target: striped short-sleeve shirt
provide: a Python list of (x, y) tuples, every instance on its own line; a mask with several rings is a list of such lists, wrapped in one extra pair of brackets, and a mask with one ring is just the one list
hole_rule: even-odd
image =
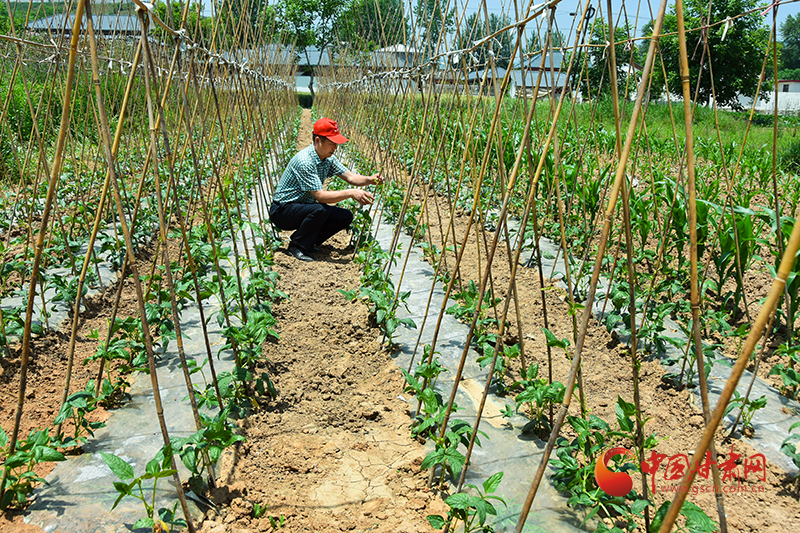
[(283, 203), (295, 202), (300, 203), (315, 203), (316, 201), (311, 191), (322, 190), (325, 181), (328, 177), (340, 175), (347, 172), (347, 168), (333, 155), (323, 161), (317, 153), (312, 144), (299, 152), (291, 159), (279, 182), (273, 195), (273, 201)]

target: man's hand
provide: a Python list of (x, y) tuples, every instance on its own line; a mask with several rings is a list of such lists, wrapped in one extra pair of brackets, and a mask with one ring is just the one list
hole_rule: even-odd
[(361, 189), (350, 189), (351, 195), (350, 197), (356, 201), (361, 205), (372, 205), (374, 197), (371, 193), (365, 190)]
[(379, 173), (376, 173), (368, 177), (369, 183), (371, 185), (378, 185), (382, 184), (384, 180), (383, 176)]

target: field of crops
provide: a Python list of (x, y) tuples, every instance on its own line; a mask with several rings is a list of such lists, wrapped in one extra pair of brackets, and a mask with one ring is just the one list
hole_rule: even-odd
[[(487, 41), (462, 41), (419, 30), (425, 53), (390, 68), (374, 59), (375, 43), (331, 48), (329, 65), (317, 65), (313, 109), (300, 110), (293, 77), (301, 45), (261, 12), (242, 18), (243, 5), (216, 7), (210, 15), (196, 5), (100, 5), (97, 13), (131, 18), (111, 31), (82, 0), (67, 8), (13, 2), (0, 22), (0, 290), (0, 530), (114, 530), (463, 531), (782, 531), (800, 528), (800, 403), (800, 180), (796, 117), (695, 105), (688, 81), (682, 95), (656, 96), (659, 19), (654, 6), (655, 38), (637, 43), (643, 65), (625, 84), (616, 80), (614, 46), (607, 46), (608, 80), (592, 77), (590, 32), (574, 29), (554, 48), (545, 3), (506, 21), (520, 37), (510, 52), (522, 62), (559, 50), (566, 86), (539, 91), (547, 70), (528, 69), (538, 88), (511, 95), (512, 68), (497, 70), (492, 51), (480, 70), (446, 58), (481, 52)], [(310, 142), (310, 122), (322, 116), (334, 118), (351, 141), (336, 154), (359, 173), (383, 175), (371, 207), (344, 201), (355, 215), (351, 230), (324, 247), (316, 264), (303, 266), (285, 253), (285, 237), (267, 218), (272, 193), (289, 158)], [(521, 456), (507, 460), (492, 434), (501, 429), (523, 448)], [(521, 42), (527, 24), (545, 37), (536, 49)], [(541, 516), (557, 507), (560, 519), (542, 526)], [(588, 3), (576, 12), (576, 23), (589, 24)], [(610, 85), (581, 97), (576, 86)], [(530, 456), (537, 467), (525, 472), (517, 461)], [(93, 501), (81, 515), (73, 496)], [(50, 19), (46, 33), (30, 22)]]

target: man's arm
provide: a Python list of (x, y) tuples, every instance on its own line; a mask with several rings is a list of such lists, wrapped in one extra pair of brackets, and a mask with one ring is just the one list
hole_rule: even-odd
[(358, 202), (359, 204), (364, 205), (372, 204), (373, 200), (373, 195), (368, 191), (361, 189), (349, 189), (345, 190), (331, 191), (321, 190), (311, 191), (312, 194), (319, 203), (328, 204), (334, 204), (346, 199), (351, 198)]
[(341, 178), (349, 184), (358, 187), (369, 185), (380, 184), (383, 180), (379, 173), (376, 173), (370, 176), (366, 176), (355, 173), (349, 170), (341, 174)]

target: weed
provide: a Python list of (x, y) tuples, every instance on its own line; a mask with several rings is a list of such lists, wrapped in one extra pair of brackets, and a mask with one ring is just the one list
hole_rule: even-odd
[(284, 528), (285, 522), (285, 517), (282, 513), (279, 517), (273, 516), (269, 516), (270, 526), (274, 529)]

